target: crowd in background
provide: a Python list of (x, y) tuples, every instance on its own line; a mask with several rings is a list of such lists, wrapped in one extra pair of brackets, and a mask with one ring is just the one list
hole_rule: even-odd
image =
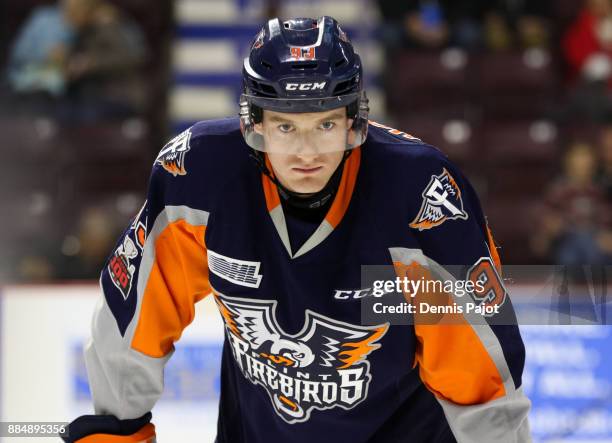
[(60, 3), (40, 6), (34, 9), (16, 37), (11, 50), (7, 68), (8, 80), (14, 105), (30, 114), (47, 114), (67, 124), (76, 124), (104, 119), (122, 118), (142, 113), (146, 104), (146, 96), (143, 67), (147, 57), (147, 53), (142, 32), (136, 24), (124, 16), (117, 7), (102, 0), (64, 0)]
[[(386, 55), (387, 97), (396, 93), (397, 79), (409, 77), (408, 69), (427, 77), (429, 67), (420, 70), (418, 60), (428, 60), (421, 53), (442, 54), (448, 47), (460, 49), (466, 57), (495, 59), (496, 54), (521, 53), (525, 61), (552, 58), (553, 74), (546, 82), (554, 83), (549, 102), (532, 117), (551, 120), (561, 127), (579, 128), (575, 131), (561, 131), (558, 150), (547, 160), (557, 166), (557, 170), (548, 178), (549, 184), (542, 189), (538, 186), (526, 191), (517, 191), (509, 200), (517, 199), (514, 211), (506, 214), (506, 220), (496, 220), (491, 228), (507, 223), (510, 229), (519, 229), (515, 218), (529, 218), (522, 240), (525, 252), (523, 260), (513, 257), (515, 264), (548, 263), (575, 265), (582, 264), (612, 265), (612, 2), (608, 0), (586, 0), (582, 2), (507, 0), (469, 0), (460, 2), (449, 0), (411, 0), (405, 1), (377, 0), (383, 21), (380, 36)], [(488, 99), (478, 101), (462, 97), (463, 102), (475, 102), (486, 115), (479, 117), (482, 125), (519, 120), (534, 112), (538, 99), (526, 90), (517, 111), (503, 107), (502, 97), (490, 108), (483, 107)], [(403, 113), (411, 113), (411, 97), (401, 95), (395, 99), (401, 103), (391, 114), (399, 122), (404, 121)], [(435, 105), (414, 107), (413, 112), (430, 112), (432, 117), (444, 107), (433, 96), (427, 100)], [(521, 207), (521, 200), (526, 193), (536, 194), (537, 200), (532, 207)], [(517, 167), (513, 181), (527, 180), (519, 167), (508, 164), (497, 169)], [(519, 244), (506, 245), (502, 242), (502, 260), (505, 251), (520, 250)], [(407, 52), (415, 64), (389, 62), (402, 58)], [(468, 164), (479, 164), (479, 152), (466, 159)], [(516, 81), (520, 82), (520, 58), (516, 57)], [(419, 126), (401, 129), (419, 135)], [(493, 139), (483, 150), (492, 151), (497, 140)], [(491, 207), (502, 197), (490, 195)], [(481, 73), (482, 77), (495, 77), (498, 73)], [(490, 175), (495, 176), (497, 170), (491, 168)], [(517, 142), (517, 158), (521, 149)], [(435, 95), (435, 85), (430, 91)]]
[(383, 38), (386, 46), (390, 48), (422, 48), (437, 49), (449, 46), (460, 47), (470, 51), (489, 50), (504, 50), (515, 46), (526, 47), (548, 45), (550, 41), (550, 1), (546, 0), (537, 1), (507, 0), (467, 0), (463, 1), (443, 0), (432, 1), (424, 0), (397, 1), (393, 0), (377, 0), (385, 26)]
[[(529, 211), (530, 229), (522, 234), (526, 255), (519, 263), (612, 264), (612, 0), (558, 1), (492, 0), (377, 0), (381, 23), (378, 34), (380, 45), (384, 48), (386, 67), (383, 80), (390, 101), (398, 99), (401, 106), (389, 109), (389, 119), (400, 122), (417, 110), (414, 96), (393, 97), (394, 79), (412, 76), (428, 77), (423, 64), (407, 65), (415, 74), (406, 72), (406, 64), (395, 63), (395, 59), (420, 60), (416, 54), (442, 54), (451, 47), (477, 59), (483, 55), (524, 52), (534, 64), (550, 56), (558, 84), (553, 84), (555, 100), (540, 117), (555, 120), (559, 125), (583, 128), (573, 133), (562, 133), (552, 162), (557, 171), (547, 178), (548, 187), (529, 190), (538, 201), (533, 210), (517, 205), (515, 217), (524, 217)], [(152, 145), (135, 157), (119, 157), (107, 167), (125, 176), (134, 175), (134, 160), (146, 171), (161, 137), (138, 138), (144, 128), (159, 126), (160, 119), (151, 115), (164, 112), (164, 102), (150, 99), (168, 87), (163, 83), (150, 84), (154, 70), (167, 70), (168, 59), (160, 56), (166, 48), (150, 36), (171, 40), (157, 29), (149, 30), (138, 13), (122, 11), (122, 2), (101, 0), (64, 0), (33, 5), (11, 40), (4, 70), (0, 113), (4, 116), (25, 115), (34, 119), (36, 132), (44, 139), (66, 126), (82, 126), (96, 139), (99, 122), (118, 122), (124, 139)], [(107, 202), (98, 203), (94, 193), (85, 207), (75, 208), (72, 226), (55, 226), (50, 220), (55, 214), (48, 211), (37, 235), (15, 236), (16, 241), (28, 243), (1, 258), (0, 278), (16, 281), (45, 281), (53, 279), (96, 278), (121, 229), (136, 211), (139, 198), (125, 198), (121, 214), (109, 209)], [(42, 194), (28, 199), (28, 211), (44, 211), (52, 197)], [(267, 13), (280, 11), (281, 1), (269, 1)], [(478, 153), (463, 158), (461, 163), (478, 164)], [(144, 2), (140, 12), (161, 8)], [(418, 136), (420, 127), (399, 127)], [(502, 256), (515, 245), (505, 245), (501, 236)], [(107, 196), (121, 190), (109, 185)], [(96, 156), (88, 166), (102, 165)], [(79, 189), (82, 176), (70, 185)], [(431, 95), (431, 107), (441, 99)], [(116, 153), (129, 151), (115, 145)], [(461, 59), (455, 51), (451, 63)], [(532, 104), (527, 99), (525, 113)], [(495, 193), (486, 201), (496, 201)]]
[(538, 214), (538, 222), (530, 239), (533, 252), (550, 262), (566, 265), (612, 265), (612, 125), (601, 129), (599, 146), (595, 147), (585, 142), (577, 142), (569, 145), (562, 159), (561, 171), (544, 193), (541, 208)]
[(49, 281), (97, 278), (119, 235), (142, 204), (152, 157), (167, 136), (165, 101), (168, 89), (169, 47), (173, 30), (171, 1), (150, 2), (138, 0), (26, 0), (0, 4), (0, 62), (2, 69), (0, 80), (0, 131), (3, 135), (3, 161), (0, 172), (8, 185), (0, 189), (4, 209), (0, 215), (2, 251), (0, 255), (0, 281)]

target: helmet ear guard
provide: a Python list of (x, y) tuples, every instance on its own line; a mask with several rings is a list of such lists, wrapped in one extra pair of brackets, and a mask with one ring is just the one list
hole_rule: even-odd
[(254, 123), (261, 123), (263, 120), (263, 109), (255, 104), (251, 104), (253, 105), (250, 105), (250, 112), (249, 114)]
[(239, 107), (240, 128), (246, 142), (249, 146), (257, 151), (264, 151), (265, 144), (263, 136), (255, 130), (255, 125), (263, 121), (263, 109), (256, 105), (250, 103), (243, 93), (240, 98)]

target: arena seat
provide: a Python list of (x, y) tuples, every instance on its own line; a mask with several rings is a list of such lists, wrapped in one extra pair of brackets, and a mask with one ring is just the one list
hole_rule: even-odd
[(387, 90), (387, 97), (389, 110), (396, 115), (412, 111), (459, 108), (468, 102), (469, 98), (466, 86), (469, 80), (470, 58), (464, 51), (457, 49), (451, 49), (439, 52), (406, 51), (399, 54), (395, 60), (386, 60), (393, 68), (393, 75), (388, 79)]
[(558, 153), (558, 130), (554, 122), (546, 120), (507, 120), (485, 120), (482, 127), (482, 134), (483, 152), (488, 164), (500, 164), (510, 167), (530, 163), (553, 163)]
[(476, 61), (475, 93), (477, 100), (483, 107), (484, 114), (490, 117), (495, 116), (503, 118), (529, 117), (536, 118), (553, 113), (556, 94), (559, 82), (558, 76), (553, 65), (551, 54), (545, 50), (536, 48), (524, 51), (504, 52), (484, 54)]
[(409, 113), (402, 118), (398, 119), (398, 129), (408, 133), (442, 150), (452, 160), (460, 163), (477, 157), (480, 143), (478, 130), (474, 121), (469, 115), (452, 113), (444, 115), (435, 114)]
[(67, 143), (68, 154), (67, 165), (69, 176), (76, 193), (87, 195), (107, 195), (127, 189), (138, 189), (145, 191), (153, 158), (149, 151), (151, 142), (145, 124), (136, 120), (130, 120), (125, 122), (111, 122), (77, 126), (63, 129), (62, 137)]
[(534, 262), (534, 258), (528, 240), (534, 229), (532, 216), (534, 209), (538, 203), (537, 195), (528, 197), (516, 198), (501, 198), (497, 196), (488, 200), (483, 206), (496, 243), (500, 247), (498, 251), (503, 265), (523, 265)]

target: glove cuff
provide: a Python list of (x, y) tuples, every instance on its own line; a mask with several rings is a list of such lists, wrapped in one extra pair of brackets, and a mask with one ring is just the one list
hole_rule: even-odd
[(95, 443), (99, 442), (118, 443), (154, 443), (155, 437), (155, 430), (154, 425), (150, 423), (152, 414), (149, 412), (138, 418), (121, 420), (112, 415), (87, 415), (79, 417), (69, 424), (66, 433), (59, 435), (67, 443)]

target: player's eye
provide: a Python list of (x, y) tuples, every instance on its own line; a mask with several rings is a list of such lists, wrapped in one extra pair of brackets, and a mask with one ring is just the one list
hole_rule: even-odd
[(336, 124), (332, 121), (326, 121), (321, 124), (321, 128), (324, 130), (328, 131), (334, 128)]
[(291, 132), (292, 128), (292, 125), (288, 124), (280, 124), (278, 127), (279, 131), (285, 133)]

